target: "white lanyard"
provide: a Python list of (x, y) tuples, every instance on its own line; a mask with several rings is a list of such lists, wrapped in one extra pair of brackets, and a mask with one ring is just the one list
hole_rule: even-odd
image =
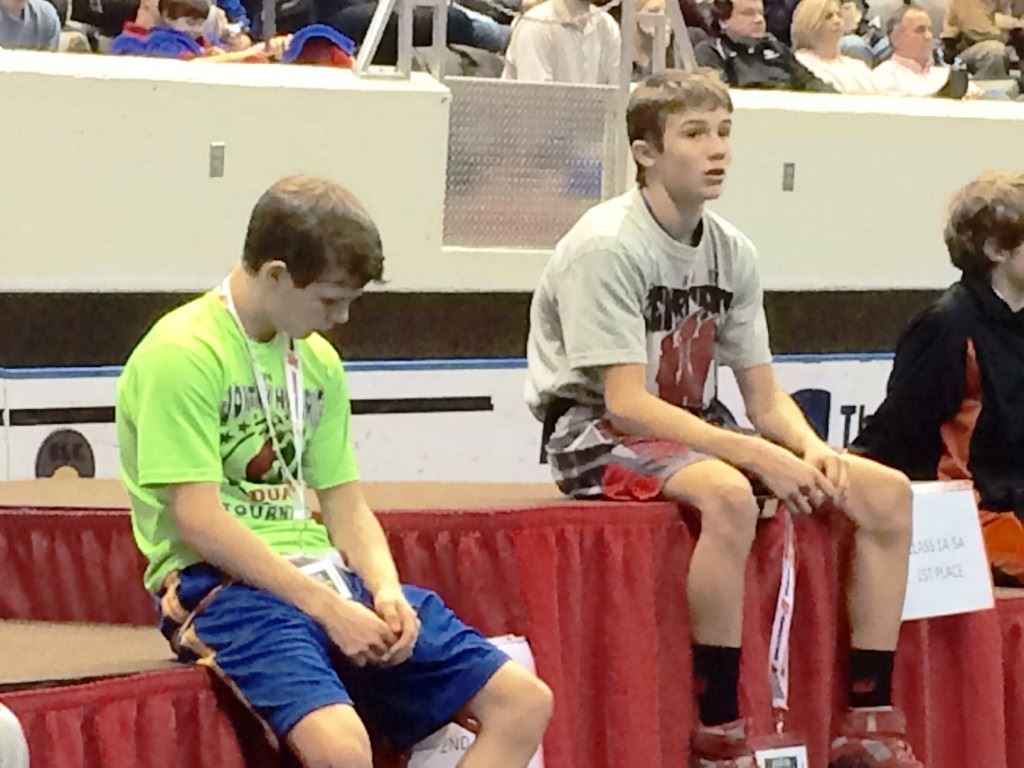
[(304, 520), (309, 516), (305, 498), (305, 486), (303, 476), (304, 428), (304, 395), (302, 371), (294, 340), (288, 336), (285, 347), (284, 364), (287, 396), (298, 476), (292, 473), (280, 446), (274, 426), (269, 389), (266, 376), (260, 368), (252, 343), (244, 328), (232, 297), (229, 276), (219, 285), (218, 292), (223, 297), (227, 311), (235, 322), (243, 338), (250, 361), (260, 402), (274, 452), (292, 492), (295, 520)]
[[(794, 608), (796, 575), (796, 562), (794, 525), (789, 510), (785, 509), (781, 516), (784, 526), (784, 548), (780, 583), (770, 641), (769, 660), (772, 694), (772, 705), (781, 723), (781, 714), (788, 710), (790, 645), (790, 640)], [(779, 510), (784, 510), (781, 504)]]

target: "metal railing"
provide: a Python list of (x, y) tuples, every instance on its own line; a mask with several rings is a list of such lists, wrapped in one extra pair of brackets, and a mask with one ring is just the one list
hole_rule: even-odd
[[(590, 205), (622, 193), (628, 186), (629, 149), (625, 131), (625, 113), (632, 84), (636, 38), (640, 22), (653, 28), (652, 72), (664, 71), (670, 33), (677, 64), (689, 70), (696, 66), (693, 48), (678, 1), (666, 0), (666, 13), (637, 12), (635, 0), (611, 0), (608, 6), (621, 4), (621, 51), (619, 76), (615, 85), (544, 84), (477, 78), (444, 77), (443, 58), (446, 47), (447, 0), (380, 0), (355, 60), (355, 73), (365, 77), (410, 77), (413, 59), (413, 15), (417, 7), (431, 7), (433, 32), (428, 61), (429, 73), (445, 82), (452, 92), (447, 174), (444, 237), (445, 245), (476, 247), (549, 248)], [(394, 67), (371, 64), (393, 13), (397, 13), (397, 62)]]

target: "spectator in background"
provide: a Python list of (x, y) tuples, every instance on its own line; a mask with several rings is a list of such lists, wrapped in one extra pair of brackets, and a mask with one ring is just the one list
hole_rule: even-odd
[[(655, 27), (653, 23), (647, 20), (638, 19), (634, 43), (634, 52), (633, 72), (634, 78), (638, 77), (642, 78), (653, 74), (654, 46), (656, 42)], [(665, 0), (636, 0), (636, 12), (664, 15), (666, 10), (665, 5)], [(671, 41), (671, 25), (666, 17), (667, 30), (666, 41)], [(688, 31), (692, 28), (687, 20)], [(706, 39), (706, 35), (702, 35), (700, 39)], [(616, 20), (621, 22), (621, 16)], [(668, 50), (666, 48), (666, 62)]]
[(250, 61), (263, 62), (282, 59), (291, 36), (278, 36), (265, 43), (253, 44), (245, 34), (227, 40), (209, 39), (204, 36), (209, 16), (210, 0), (159, 0), (159, 23), (150, 29), (130, 24), (113, 42), (110, 49), (111, 54), (184, 59), (202, 58), (212, 61)]
[(767, 31), (762, 0), (714, 0), (714, 13), (722, 34), (717, 39), (704, 41), (695, 47), (695, 55), (699, 65), (715, 69), (723, 80), (731, 86), (745, 88), (804, 90), (826, 92), (834, 92), (834, 88), (818, 78), (798, 61), (791, 50)]
[(942, 33), (946, 62), (951, 63), (957, 55), (966, 65), (972, 74), (979, 79), (990, 80), (1006, 79), (1008, 75), (1006, 44), (1011, 42), (1018, 50), (1018, 54), (1024, 52), (1021, 20), (1013, 16), (1003, 13), (995, 3), (1001, 0), (950, 0), (944, 19)]
[(801, 0), (793, 15), (792, 39), (797, 60), (823, 81), (833, 86), (837, 92), (848, 94), (875, 94), (879, 92), (872, 78), (871, 70), (863, 61), (841, 54), (840, 43), (843, 33), (843, 25), (839, 0)]
[[(232, 14), (208, 0), (182, 1), (173, 0), (163, 3), (158, 0), (140, 0), (134, 22), (126, 23), (112, 45), (110, 53), (122, 55), (150, 55), (164, 57), (177, 57), (181, 53), (186, 59), (214, 51), (240, 51), (252, 46), (253, 42), (247, 32), (248, 18), (244, 18), (242, 23), (231, 21)], [(140, 49), (133, 41), (145, 40), (158, 28), (149, 52)], [(229, 4), (241, 8), (239, 0), (229, 0)], [(205, 7), (207, 16), (200, 20), (199, 15)], [(197, 49), (189, 40), (201, 42)], [(168, 29), (177, 29), (176, 35), (169, 34)]]
[[(709, 4), (692, 0), (671, 0), (679, 4), (692, 47), (716, 35)], [(638, 20), (635, 44), (636, 52), (634, 60), (634, 77), (645, 78), (653, 73), (652, 65), (654, 38), (654, 24), (645, 20)], [(636, 13), (649, 13), (666, 14), (665, 0), (636, 0)], [(671, 68), (683, 68), (683, 62), (677, 60), (672, 42), (671, 22), (666, 18), (669, 45), (666, 54), (666, 67)], [(610, 10), (612, 14), (621, 24), (620, 6)]]
[(870, 67), (876, 62), (876, 52), (881, 46), (884, 36), (883, 28), (875, 16), (870, 19), (866, 17), (867, 8), (862, 0), (843, 0), (840, 11), (842, 19), (843, 35), (840, 41), (840, 50), (843, 55), (858, 59)]
[(979, 98), (985, 94), (977, 85), (968, 82), (965, 71), (953, 76), (951, 68), (935, 63), (936, 54), (930, 16), (923, 8), (915, 5), (905, 5), (889, 21), (889, 37), (892, 48), (892, 57), (875, 68), (872, 74), (877, 88), (888, 95), (925, 97), (940, 96), (955, 98)]
[[(505, 51), (509, 38), (509, 28), (489, 17), (470, 11), (455, 2), (446, 7), (446, 41), (449, 47), (469, 48), (498, 53)], [(376, 0), (368, 2), (364, 0), (319, 0), (316, 11), (319, 22), (333, 27), (359, 44), (363, 42), (377, 8)], [(395, 64), (398, 57), (397, 13), (391, 13), (382, 34), (373, 63), (383, 65)], [(433, 13), (431, 8), (422, 6), (413, 9), (413, 47), (427, 47), (433, 43)]]
[[(113, 41), (110, 52), (115, 55), (128, 55), (167, 58), (194, 58), (223, 50), (221, 40), (207, 40), (202, 34), (210, 14), (211, 5), (209, 0), (159, 0), (156, 17), (151, 25), (137, 23), (126, 26), (125, 30)], [(144, 7), (140, 6), (139, 20), (143, 18)]]
[(1024, 173), (986, 173), (959, 191), (952, 202), (944, 236), (950, 259), (963, 276), (944, 295), (914, 320), (899, 341), (885, 400), (857, 437), (852, 450), (899, 469), (915, 480), (971, 480), (978, 496), (983, 538), (998, 583), (1024, 588), (1024, 330)]
[(617, 83), (619, 76), (621, 49), (621, 35), (617, 24), (609, 13), (584, 0), (544, 0), (522, 16), (514, 25), (507, 51), (503, 78), (513, 80), (601, 85)]
[(8, 49), (18, 49), (44, 51), (57, 51), (60, 41), (61, 23), (55, 8), (46, 0), (0, 0), (0, 47)]
[(137, 20), (147, 3), (151, 3), (153, 7), (152, 16), (156, 16), (156, 0), (104, 0), (69, 0), (70, 8), (69, 17), (71, 21), (89, 28), (91, 34), (95, 36), (95, 44), (102, 50), (109, 46), (109, 42), (124, 30), (125, 26)]
[[(877, 22), (880, 30), (887, 30), (893, 17), (899, 13), (900, 9), (909, 3), (904, 0), (869, 0), (868, 15), (870, 22)], [(933, 34), (942, 29), (944, 16), (950, 0), (915, 0), (912, 4), (918, 6), (928, 14)]]
[(29, 757), (28, 748), (22, 728), (16, 716), (0, 703), (0, 768), (29, 768)]
[(764, 7), (767, 31), (777, 39), (787, 46), (791, 46), (791, 35), (792, 17), (799, 0), (766, 0)]

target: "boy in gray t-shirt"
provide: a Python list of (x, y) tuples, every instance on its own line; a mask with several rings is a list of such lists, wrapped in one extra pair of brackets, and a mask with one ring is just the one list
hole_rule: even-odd
[[(565, 493), (578, 498), (672, 499), (700, 511), (702, 531), (689, 566), (688, 594), (700, 722), (693, 735), (693, 767), (744, 768), (751, 765), (754, 746), (737, 709), (744, 574), (759, 514), (754, 483), (798, 514), (838, 508), (857, 526), (849, 599), (851, 629), (850, 711), (830, 754), (830, 766), (922, 768), (904, 739), (903, 714), (892, 708), (891, 685), (894, 651), (899, 633), (911, 535), (911, 491), (906, 476), (873, 462), (836, 452), (817, 436), (791, 398), (775, 383), (754, 245), (737, 229), (703, 207), (719, 196), (730, 159), (731, 99), (715, 74), (704, 71), (654, 77), (634, 90), (626, 115), (640, 188), (590, 209), (556, 247), (531, 306), (526, 398), (534, 414), (545, 423), (545, 446), (556, 481)], [(715, 398), (717, 361), (734, 369), (749, 418), (762, 437), (726, 428)]]

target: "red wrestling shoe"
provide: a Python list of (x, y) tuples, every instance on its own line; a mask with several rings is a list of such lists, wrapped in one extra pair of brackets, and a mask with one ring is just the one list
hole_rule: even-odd
[(717, 726), (698, 725), (693, 732), (691, 742), (691, 768), (756, 768), (753, 748), (749, 743), (747, 737), (748, 724), (743, 718)]
[(924, 768), (924, 764), (917, 759), (905, 738), (906, 726), (905, 716), (902, 712), (891, 707), (858, 709), (848, 711), (838, 737), (832, 743), (829, 760), (829, 768)]

